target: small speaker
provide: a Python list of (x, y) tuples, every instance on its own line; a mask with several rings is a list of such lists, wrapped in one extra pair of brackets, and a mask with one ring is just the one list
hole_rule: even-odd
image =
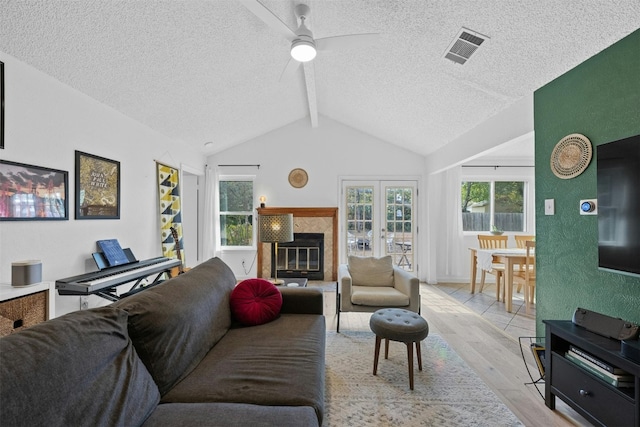
[(28, 260), (26, 261), (12, 262), (12, 269), (11, 282), (12, 286), (24, 286), (42, 282), (42, 264), (40, 260)]
[(577, 325), (583, 327), (591, 332), (610, 338), (621, 340), (637, 340), (640, 330), (638, 325), (616, 318), (582, 308), (577, 308), (573, 316), (572, 322)]

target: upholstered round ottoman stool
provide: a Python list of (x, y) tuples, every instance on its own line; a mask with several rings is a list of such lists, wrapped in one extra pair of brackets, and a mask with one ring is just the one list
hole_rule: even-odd
[(391, 308), (386, 308), (375, 311), (370, 319), (370, 328), (375, 333), (376, 337), (373, 372), (373, 376), (377, 374), (377, 370), (381, 340), (385, 338), (385, 359), (388, 359), (388, 352), (389, 340), (394, 341), (402, 342), (406, 344), (408, 353), (408, 365), (410, 389), (414, 390), (413, 347), (415, 342), (419, 370), (422, 370), (420, 342), (429, 335), (429, 327), (427, 321), (417, 313), (403, 309)]

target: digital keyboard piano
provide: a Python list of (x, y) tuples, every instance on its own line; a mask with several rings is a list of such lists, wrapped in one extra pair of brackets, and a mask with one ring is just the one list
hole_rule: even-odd
[[(163, 275), (181, 264), (181, 260), (162, 257), (157, 257), (128, 264), (104, 269), (99, 271), (87, 273), (62, 279), (56, 280), (55, 285), (60, 295), (97, 295), (109, 300), (115, 301), (150, 286), (158, 284)], [(135, 282), (128, 292), (118, 296), (116, 287), (131, 282)], [(157, 276), (147, 285), (141, 287), (142, 280), (153, 275)]]

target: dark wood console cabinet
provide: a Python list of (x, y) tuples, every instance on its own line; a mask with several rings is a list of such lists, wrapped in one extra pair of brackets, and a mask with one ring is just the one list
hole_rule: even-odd
[[(551, 409), (555, 409), (555, 398), (558, 397), (595, 425), (610, 426), (640, 426), (640, 365), (622, 356), (620, 352), (621, 342), (592, 333), (568, 320), (545, 320), (546, 330), (546, 345), (545, 403)], [(617, 388), (600, 379), (568, 360), (565, 356), (571, 345), (576, 346), (609, 364), (625, 370), (634, 376), (635, 387)]]

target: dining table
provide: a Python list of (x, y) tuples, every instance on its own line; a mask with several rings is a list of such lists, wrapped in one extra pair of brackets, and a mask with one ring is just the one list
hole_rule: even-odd
[(500, 263), (505, 265), (504, 281), (505, 285), (505, 308), (507, 312), (512, 312), (513, 284), (514, 270), (517, 266), (524, 265), (526, 261), (526, 250), (518, 248), (503, 248), (489, 249), (469, 248), (471, 253), (470, 276), (470, 291), (471, 295), (475, 292), (476, 278), (479, 263), (481, 269), (490, 270), (492, 263)]

